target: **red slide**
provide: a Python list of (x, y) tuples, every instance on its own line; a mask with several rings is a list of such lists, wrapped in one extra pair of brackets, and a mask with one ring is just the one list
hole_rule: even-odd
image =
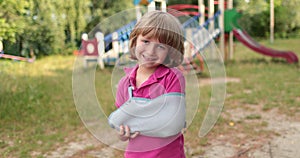
[(246, 32), (241, 30), (242, 29), (233, 29), (233, 33), (236, 38), (246, 46), (255, 51), (261, 54), (273, 57), (277, 57), (284, 58), (286, 59), (288, 63), (298, 63), (298, 58), (296, 54), (294, 52), (290, 51), (282, 51), (269, 48), (263, 46), (258, 43), (251, 38)]

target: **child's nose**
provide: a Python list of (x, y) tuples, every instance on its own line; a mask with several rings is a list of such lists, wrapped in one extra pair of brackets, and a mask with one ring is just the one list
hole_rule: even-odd
[(147, 49), (147, 53), (150, 55), (154, 55), (156, 51), (157, 46), (156, 45), (158, 44), (152, 43), (148, 45)]

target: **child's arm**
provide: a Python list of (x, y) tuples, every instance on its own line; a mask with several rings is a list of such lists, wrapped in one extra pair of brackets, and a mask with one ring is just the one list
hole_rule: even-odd
[[(124, 77), (119, 81), (118, 85), (116, 97), (116, 103), (115, 103), (118, 108), (128, 99), (128, 94), (126, 94), (127, 90), (123, 90), (125, 89), (129, 86), (124, 83), (128, 83), (128, 80), (127, 82), (126, 77)], [(130, 128), (126, 125), (127, 126), (121, 125), (119, 129), (119, 131), (118, 136), (121, 141), (126, 141), (131, 138), (132, 139), (139, 135), (139, 132), (131, 133), (130, 132)]]

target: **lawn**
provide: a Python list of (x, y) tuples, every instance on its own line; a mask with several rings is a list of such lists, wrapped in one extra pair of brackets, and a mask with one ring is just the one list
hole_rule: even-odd
[[(73, 98), (72, 87), (72, 76), (74, 60), (74, 56), (51, 56), (38, 60), (33, 63), (28, 63), (5, 60), (0, 60), (0, 73), (1, 77), (0, 90), (0, 157), (42, 157), (45, 152), (55, 149), (66, 142), (66, 137), (70, 141), (77, 135), (86, 131), (77, 113)], [(283, 113), (292, 117), (295, 112), (300, 112), (300, 73), (299, 64), (287, 64), (283, 59), (272, 59), (253, 52), (240, 44), (236, 42), (235, 47), (234, 60), (225, 62), (227, 78), (235, 78), (239, 82), (227, 82), (227, 95), (224, 107), (225, 110), (248, 105), (262, 105), (262, 110), (266, 112), (273, 108), (278, 108)], [(193, 137), (198, 134), (199, 127), (210, 99), (211, 90), (210, 85), (205, 85), (200, 88), (201, 96), (200, 104), (197, 114), (188, 130), (186, 134), (186, 144), (194, 148), (207, 145), (207, 140), (214, 135), (224, 134), (232, 131), (229, 126), (230, 120), (220, 117), (214, 129), (210, 132), (208, 137), (198, 138)], [(106, 113), (112, 112), (114, 100), (111, 89), (111, 78), (112, 68), (108, 68), (104, 70), (96, 70), (95, 84), (97, 96), (102, 107)], [(287, 40), (275, 40), (275, 44), (269, 44), (268, 41), (259, 41), (262, 43), (273, 48), (284, 50), (293, 50), (300, 58), (300, 39), (291, 39)], [(245, 133), (253, 135), (258, 134), (249, 130), (255, 126), (240, 126)], [(261, 115), (252, 115), (246, 117), (249, 119), (259, 119)], [(201, 79), (210, 75), (205, 71), (198, 77)], [(193, 154), (204, 152), (200, 149)], [(265, 126), (262, 122), (261, 126)]]

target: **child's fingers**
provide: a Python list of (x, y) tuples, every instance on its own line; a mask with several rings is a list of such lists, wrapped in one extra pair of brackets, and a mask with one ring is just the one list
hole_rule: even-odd
[(140, 132), (136, 132), (129, 137), (132, 139), (136, 137), (140, 134)]
[(119, 135), (122, 136), (125, 134), (124, 131), (124, 126), (122, 124), (120, 127)]
[(119, 139), (122, 141), (125, 141), (129, 139), (129, 137), (127, 133), (129, 133), (127, 131), (129, 130), (126, 128), (129, 128), (125, 126), (125, 128), (122, 124), (120, 127), (119, 135)]
[(125, 129), (125, 137), (128, 137), (129, 139), (130, 135), (130, 129), (126, 124)]

